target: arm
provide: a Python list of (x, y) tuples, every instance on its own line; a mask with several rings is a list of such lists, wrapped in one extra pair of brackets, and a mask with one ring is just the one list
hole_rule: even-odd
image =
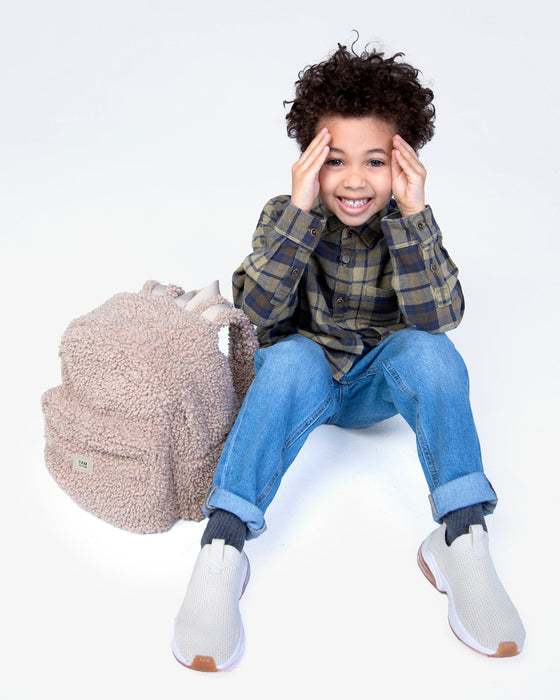
[(318, 244), (324, 225), (324, 220), (293, 205), (287, 196), (280, 196), (269, 201), (261, 214), (253, 239), (253, 251), (233, 274), (233, 295), (235, 305), (243, 310), (254, 324), (260, 328), (270, 327), (292, 316), (297, 304), (297, 288), (310, 257)]
[(235, 305), (241, 308), (256, 326), (262, 328), (273, 326), (292, 315), (297, 305), (297, 289), (310, 257), (318, 243), (325, 224), (323, 219), (313, 214), (311, 209), (319, 190), (318, 173), (328, 154), (330, 135), (327, 130), (322, 129), (292, 168), (292, 197), (278, 197), (269, 201), (261, 214), (253, 240), (253, 251), (233, 274), (233, 293)]
[(464, 300), (458, 277), (458, 270), (442, 245), (442, 236), (429, 206), (421, 212), (401, 219), (395, 214), (385, 218), (381, 223), (393, 264), (392, 286), (396, 293), (402, 313), (407, 323), (420, 329), (432, 332), (444, 332), (455, 328), (461, 320), (464, 310)]
[(392, 166), (392, 188), (401, 216), (391, 215), (383, 221), (382, 226), (393, 264), (392, 286), (396, 293), (403, 316), (410, 325), (432, 332), (443, 332), (458, 326), (463, 314), (464, 301), (456, 267), (443, 247), (441, 234), (430, 208), (424, 205), (424, 189), (426, 171), (413, 149), (398, 135), (393, 138)]

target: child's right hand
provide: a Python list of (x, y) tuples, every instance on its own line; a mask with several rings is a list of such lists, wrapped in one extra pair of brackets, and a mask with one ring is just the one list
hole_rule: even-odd
[(292, 186), (291, 203), (304, 211), (310, 212), (314, 202), (319, 193), (319, 172), (329, 153), (329, 143), (331, 136), (327, 129), (323, 128), (316, 136), (292, 168)]

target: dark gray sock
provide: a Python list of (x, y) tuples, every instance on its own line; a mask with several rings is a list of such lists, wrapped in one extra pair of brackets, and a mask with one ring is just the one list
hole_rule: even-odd
[(487, 530), (483, 513), (483, 508), (481, 503), (473, 505), (461, 508), (450, 512), (443, 518), (447, 526), (445, 536), (447, 545), (451, 545), (454, 540), (458, 537), (469, 532), (469, 525), (481, 524), (486, 532)]
[(220, 539), (225, 540), (225, 544), (235, 547), (238, 551), (242, 552), (247, 532), (246, 524), (234, 514), (223, 510), (217, 509), (211, 513), (205, 530), (202, 537), (201, 542), (202, 547), (211, 543), (213, 539)]

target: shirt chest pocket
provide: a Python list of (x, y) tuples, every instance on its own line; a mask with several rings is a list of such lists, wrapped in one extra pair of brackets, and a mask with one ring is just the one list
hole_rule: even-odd
[(389, 326), (399, 322), (401, 316), (396, 294), (393, 289), (382, 289), (366, 284), (361, 284), (358, 289), (354, 284), (352, 292), (349, 296), (348, 303), (349, 312), (355, 315), (358, 327), (381, 326)]

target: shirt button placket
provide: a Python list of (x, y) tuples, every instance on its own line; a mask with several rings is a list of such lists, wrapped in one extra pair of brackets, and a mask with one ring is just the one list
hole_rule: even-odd
[(352, 272), (351, 265), (353, 257), (353, 230), (348, 227), (344, 227), (341, 234), (338, 272), (333, 295), (333, 307), (335, 315), (343, 314), (347, 308), (348, 301), (347, 295), (350, 291), (349, 286), (351, 282)]

